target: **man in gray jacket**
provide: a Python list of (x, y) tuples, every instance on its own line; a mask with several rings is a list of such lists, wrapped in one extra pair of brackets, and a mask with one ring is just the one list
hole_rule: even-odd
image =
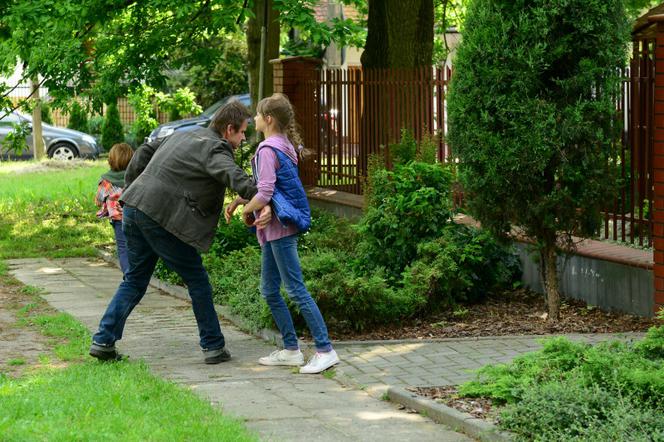
[[(257, 191), (254, 181), (235, 163), (233, 151), (245, 139), (249, 110), (239, 102), (231, 102), (218, 110), (210, 123), (210, 127), (175, 133), (168, 137), (145, 144), (138, 148), (127, 169), (125, 177), (125, 190), (121, 199), (123, 203), (123, 230), (127, 238), (129, 269), (101, 320), (98, 332), (94, 335), (90, 355), (101, 360), (115, 360), (119, 358), (114, 342), (121, 339), (125, 323), (129, 315), (145, 294), (158, 258), (179, 275), (187, 285), (198, 327), (205, 363), (216, 364), (230, 359), (212, 300), (212, 289), (199, 252), (209, 250), (224, 203), (225, 189), (229, 187), (243, 198), (251, 199)], [(263, 227), (272, 219), (269, 207), (254, 223), (259, 228)]]

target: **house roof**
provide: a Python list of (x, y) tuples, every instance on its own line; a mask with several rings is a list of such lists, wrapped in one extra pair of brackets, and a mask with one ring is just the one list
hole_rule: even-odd
[(656, 17), (664, 14), (664, 3), (661, 4), (650, 9), (648, 12), (644, 14), (635, 21), (632, 30), (633, 37), (648, 38), (652, 36), (649, 34), (653, 34), (654, 30), (651, 25)]
[[(328, 20), (328, 13), (330, 5), (338, 5), (340, 2), (333, 0), (320, 0), (314, 8), (314, 13), (315, 17), (318, 22), (323, 22)], [(356, 20), (361, 18), (360, 13), (351, 5), (342, 5), (343, 9), (343, 17), (346, 19), (351, 19)]]

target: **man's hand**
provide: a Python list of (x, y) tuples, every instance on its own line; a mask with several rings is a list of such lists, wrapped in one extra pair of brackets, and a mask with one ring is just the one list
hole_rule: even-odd
[(227, 206), (226, 207), (224, 211), (224, 216), (227, 223), (228, 225), (230, 222), (230, 220), (238, 206), (242, 204), (246, 204), (247, 202), (248, 201), (240, 197), (237, 197), (234, 201)]

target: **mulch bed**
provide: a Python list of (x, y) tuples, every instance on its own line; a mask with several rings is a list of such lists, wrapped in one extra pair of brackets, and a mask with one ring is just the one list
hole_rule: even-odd
[(498, 411), (492, 403), (492, 399), (482, 398), (466, 398), (458, 396), (458, 389), (454, 386), (443, 386), (439, 387), (415, 387), (407, 388), (407, 390), (458, 410), (469, 414), (476, 418), (488, 420), (494, 423), (498, 423)]
[(546, 320), (546, 306), (542, 296), (526, 289), (519, 289), (491, 296), (483, 303), (460, 306), (453, 310), (433, 315), (425, 319), (418, 319), (387, 326), (378, 327), (366, 332), (355, 332), (351, 330), (341, 330), (330, 323), (330, 333), (333, 340), (369, 340), (453, 338), (511, 335), (529, 335), (590, 333), (644, 332), (650, 327), (659, 323), (656, 319), (640, 317), (626, 314), (605, 312), (582, 301), (568, 299), (563, 301), (561, 308), (561, 320), (554, 325)]

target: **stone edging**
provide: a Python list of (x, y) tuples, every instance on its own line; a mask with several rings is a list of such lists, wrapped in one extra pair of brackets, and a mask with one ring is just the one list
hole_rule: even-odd
[(387, 394), (389, 400), (415, 410), (436, 422), (447, 425), (453, 429), (464, 433), (483, 442), (504, 442), (513, 440), (512, 436), (508, 433), (499, 430), (497, 426), (482, 419), (476, 418), (467, 413), (461, 412), (455, 409), (408, 391), (402, 388), (388, 387)]

